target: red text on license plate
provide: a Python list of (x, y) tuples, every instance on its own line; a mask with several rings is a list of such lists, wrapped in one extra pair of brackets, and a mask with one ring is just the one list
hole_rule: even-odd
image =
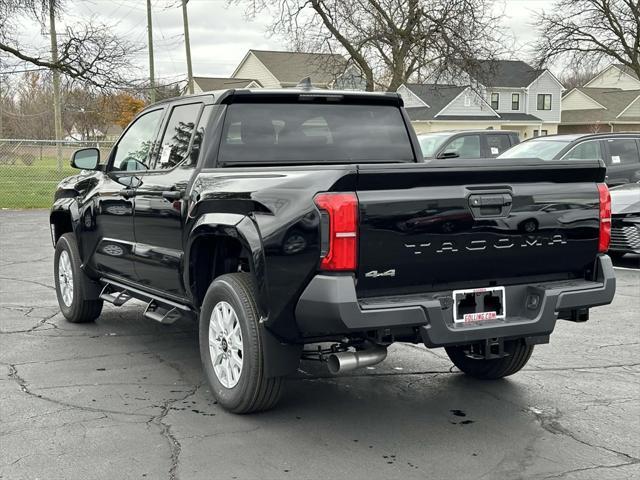
[(492, 320), (497, 318), (497, 314), (494, 310), (490, 312), (486, 312), (470, 313), (464, 314), (463, 318), (464, 322), (471, 322), (487, 320)]

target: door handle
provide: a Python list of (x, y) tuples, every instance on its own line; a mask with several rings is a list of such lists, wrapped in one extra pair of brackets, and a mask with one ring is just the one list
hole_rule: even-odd
[(162, 193), (162, 197), (167, 200), (170, 201), (174, 201), (182, 199), (183, 196), (185, 192), (180, 190), (170, 190), (168, 191), (163, 191)]

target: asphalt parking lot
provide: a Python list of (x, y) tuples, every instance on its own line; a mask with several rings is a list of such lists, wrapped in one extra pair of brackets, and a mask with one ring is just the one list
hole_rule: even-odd
[(320, 479), (329, 478), (352, 479), (625, 479), (640, 478), (640, 283), (639, 258), (625, 258), (617, 270), (618, 288), (614, 304), (592, 310), (591, 320), (585, 324), (559, 322), (549, 345), (538, 346), (525, 370), (508, 379), (489, 383), (472, 380), (453, 370), (443, 351), (408, 345), (394, 346), (384, 364), (345, 377), (333, 378), (315, 364), (303, 363), (299, 372), (288, 381), (287, 392), (277, 410), (253, 416), (234, 416), (220, 409), (210, 396), (200, 368), (196, 325), (185, 321), (165, 326), (143, 318), (141, 304), (130, 303), (119, 309), (106, 305), (96, 324), (78, 325), (66, 323), (58, 310), (53, 285), (51, 245), (46, 211), (1, 212), (0, 226), (0, 479), (12, 479)]

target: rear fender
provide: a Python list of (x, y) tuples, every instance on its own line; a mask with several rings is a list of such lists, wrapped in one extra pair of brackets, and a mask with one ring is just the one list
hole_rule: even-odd
[[(224, 213), (207, 213), (199, 217), (193, 226), (186, 244), (185, 252), (184, 285), (191, 286), (190, 260), (193, 246), (196, 240), (205, 236), (228, 237), (238, 240), (245, 251), (249, 253), (250, 270), (254, 277), (258, 293), (257, 303), (261, 320), (265, 321), (269, 313), (267, 288), (265, 274), (265, 261), (261, 238), (255, 223), (251, 218), (245, 215)], [(190, 293), (195, 299), (195, 292)]]
[[(250, 270), (255, 279), (258, 295), (256, 301), (260, 317), (260, 332), (264, 353), (264, 372), (267, 377), (283, 376), (293, 372), (298, 368), (301, 352), (301, 345), (288, 344), (283, 342), (264, 325), (269, 313), (268, 295), (266, 282), (265, 259), (261, 238), (256, 224), (253, 219), (248, 216), (240, 214), (218, 213), (208, 213), (199, 217), (190, 233), (186, 248), (184, 275), (184, 284), (190, 286), (190, 259), (195, 241), (204, 236), (231, 237), (239, 241), (245, 251), (249, 253)], [(192, 296), (196, 292), (189, 292)]]

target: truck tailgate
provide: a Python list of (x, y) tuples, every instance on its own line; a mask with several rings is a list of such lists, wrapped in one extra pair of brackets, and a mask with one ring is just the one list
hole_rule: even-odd
[(599, 223), (599, 196), (596, 183), (604, 180), (604, 167), (596, 162), (551, 163), (535, 160), (488, 159), (454, 164), (451, 160), (437, 161), (426, 164), (360, 165), (356, 190), (360, 206), (359, 259), (357, 290), (359, 297), (426, 292), (444, 288), (470, 288), (517, 283), (521, 281), (561, 279), (581, 277), (592, 264), (598, 249)]

